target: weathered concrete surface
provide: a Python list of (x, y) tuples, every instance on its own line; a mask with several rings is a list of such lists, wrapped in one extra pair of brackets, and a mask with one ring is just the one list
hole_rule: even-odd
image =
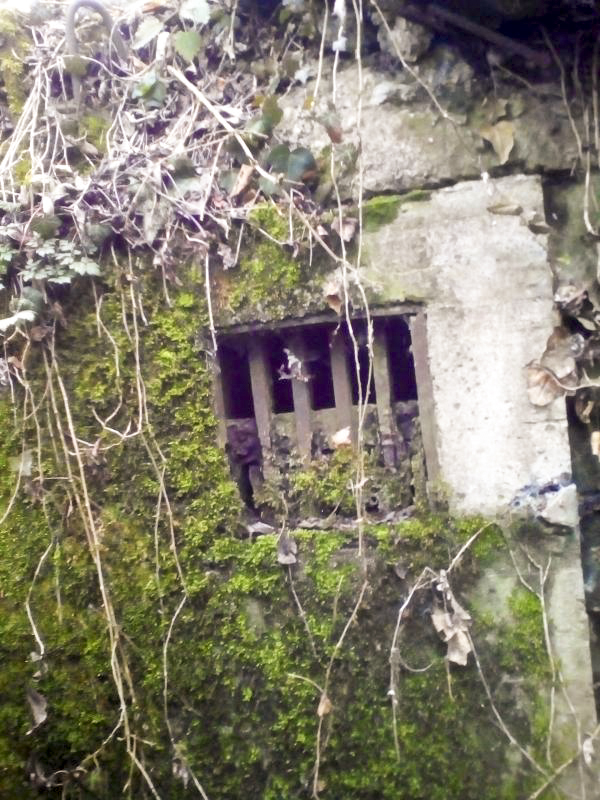
[[(532, 233), (523, 220), (531, 212), (543, 213), (541, 184), (537, 177), (520, 177), (486, 181), (465, 182), (433, 193), (429, 201), (403, 204), (396, 220), (373, 233), (365, 234), (365, 281), (373, 286), (374, 300), (388, 302), (415, 299), (424, 301), (427, 315), (427, 340), (433, 396), (433, 423), (440, 474), (454, 512), (502, 513), (521, 487), (536, 482), (544, 483), (571, 469), (565, 402), (560, 399), (543, 409), (528, 402), (525, 365), (541, 355), (557, 320), (553, 308), (552, 277), (547, 261), (546, 236)], [(524, 210), (521, 216), (494, 214), (486, 209), (502, 202), (516, 204)]]
[[(550, 635), (554, 657), (558, 660), (568, 698), (564, 696), (557, 696), (556, 739), (572, 745), (577, 733), (577, 725), (583, 737), (596, 727), (596, 718), (589, 638), (589, 622), (585, 608), (583, 577), (580, 561), (580, 547), (578, 531), (555, 541), (552, 556), (552, 570), (548, 595), (548, 616), (551, 621)], [(595, 789), (599, 790), (597, 774)]]
[[(535, 92), (497, 85), (495, 93), (481, 85), (470, 67), (448, 48), (439, 47), (414, 68), (419, 76), (449, 113), (448, 119), (434, 105), (423, 86), (403, 69), (396, 73), (380, 72), (367, 64), (363, 69), (362, 99), (359, 105), (359, 79), (356, 67), (352, 65), (338, 71), (336, 82), (335, 108), (343, 131), (343, 143), (336, 147), (362, 146), (363, 188), (366, 193), (399, 192), (476, 177), (500, 165), (501, 160), (488, 141), (481, 136), (480, 130), (501, 121), (508, 122), (514, 138), (506, 164), (525, 172), (570, 169), (577, 159), (576, 144), (558, 87), (550, 85), (537, 88)], [(283, 140), (309, 147), (314, 154), (331, 143), (319, 119), (331, 114), (332, 86), (330, 80), (323, 80), (313, 109), (308, 110), (315, 90), (314, 81), (293, 90), (280, 102), (285, 115), (277, 130)], [(353, 186), (341, 180), (341, 190), (345, 195), (356, 194), (356, 175)], [(360, 140), (357, 134), (359, 108), (361, 113)]]

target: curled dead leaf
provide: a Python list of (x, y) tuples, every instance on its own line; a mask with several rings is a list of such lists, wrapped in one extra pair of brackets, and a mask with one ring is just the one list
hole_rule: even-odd
[(515, 128), (513, 123), (507, 120), (502, 120), (492, 125), (485, 126), (479, 130), (480, 136), (490, 142), (499, 159), (499, 164), (505, 164), (508, 160), (510, 154), (514, 145), (514, 138)]
[(329, 714), (333, 710), (333, 706), (330, 700), (324, 691), (321, 696), (317, 710), (317, 715), (321, 718)]
[(354, 218), (344, 217), (340, 223), (339, 217), (336, 217), (332, 223), (332, 229), (339, 234), (341, 239), (346, 242), (350, 242), (354, 237), (358, 224), (358, 220)]
[(292, 565), (297, 563), (297, 544), (295, 540), (283, 531), (279, 538), (278, 545), (277, 560), (280, 565)]
[(47, 718), (47, 701), (45, 697), (34, 689), (28, 688), (26, 691), (27, 700), (31, 710), (34, 722), (33, 727), (27, 731), (26, 735), (30, 735), (32, 733), (44, 723)]
[(462, 666), (467, 665), (468, 655), (472, 650), (468, 630), (471, 620), (471, 616), (460, 604), (455, 597), (450, 587), (445, 570), (441, 570), (437, 589), (442, 593), (443, 603), (436, 599), (431, 616), (432, 622), (438, 634), (447, 645), (447, 660)]
[(600, 431), (593, 431), (590, 437), (590, 441), (592, 453), (594, 455), (600, 460)]
[(351, 446), (351, 434), (350, 427), (348, 426), (339, 430), (333, 434), (332, 439), (332, 445), (336, 448)]
[(556, 327), (548, 339), (545, 351), (539, 361), (532, 361), (527, 365), (528, 395), (531, 403), (538, 406), (548, 405), (556, 398), (572, 392), (577, 386), (577, 380), (576, 359), (582, 355), (585, 347), (585, 341), (581, 334), (572, 334), (566, 329), (562, 327)]
[(230, 193), (230, 197), (234, 198), (241, 194), (247, 187), (254, 171), (254, 166), (251, 164), (243, 164), (240, 168), (236, 180)]
[(497, 215), (504, 215), (519, 216), (523, 210), (521, 206), (506, 199), (504, 199), (487, 207), (487, 212)]
[(531, 362), (527, 367), (527, 380), (528, 386), (527, 391), (529, 400), (533, 405), (542, 407), (550, 404), (557, 398), (564, 395), (565, 391), (560, 385), (558, 380), (550, 370), (542, 367), (535, 362)]
[(326, 282), (323, 288), (323, 293), (326, 301), (330, 308), (335, 311), (338, 315), (341, 313), (343, 305), (343, 295), (339, 279), (333, 278)]

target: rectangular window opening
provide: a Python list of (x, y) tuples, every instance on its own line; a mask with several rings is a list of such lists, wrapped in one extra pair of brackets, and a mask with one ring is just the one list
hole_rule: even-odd
[(220, 343), (218, 352), (226, 419), (241, 419), (254, 417), (255, 413), (251, 382), (249, 362), (247, 349), (243, 341), (231, 339)]
[(270, 334), (265, 339), (265, 349), (268, 355), (269, 369), (273, 403), (273, 413), (277, 414), (293, 412), (294, 408), (292, 386), (291, 381), (288, 376), (288, 359), (284, 340), (278, 335)]
[(410, 331), (407, 321), (400, 317), (390, 317), (384, 321), (391, 383), (391, 401), (395, 402), (417, 400), (417, 389)]
[(369, 447), (374, 448), (382, 467), (406, 474), (405, 460), (410, 457), (415, 434), (414, 418), (418, 416), (417, 389), (408, 312), (374, 309), (371, 316), (373, 339), (369, 348), (367, 321), (363, 318), (353, 319), (351, 325), (329, 315), (266, 325), (246, 325), (218, 332), (218, 355), (220, 371), (216, 378), (222, 429), (227, 431), (227, 445), (232, 471), (246, 505), (253, 510), (255, 492), (265, 469), (285, 477), (299, 465), (334, 451), (333, 436), (347, 426), (355, 439), (359, 396), (371, 407), (367, 418)]
[[(376, 404), (376, 392), (374, 376), (370, 364), (367, 324), (364, 320), (352, 320), (352, 332), (345, 323), (343, 329), (348, 369), (351, 383), (352, 399), (353, 405), (358, 405), (361, 398), (363, 403)], [(358, 362), (358, 376), (357, 373), (357, 360)], [(359, 384), (361, 390), (359, 395)]]

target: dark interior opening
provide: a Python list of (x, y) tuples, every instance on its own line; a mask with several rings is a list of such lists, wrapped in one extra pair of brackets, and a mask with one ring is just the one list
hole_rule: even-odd
[(414, 362), (411, 347), (411, 339), (409, 326), (405, 319), (398, 317), (391, 317), (386, 320), (386, 339), (390, 373), (391, 393), (391, 402), (417, 400), (417, 391)]
[(248, 356), (246, 348), (243, 342), (231, 342), (221, 343), (218, 350), (226, 418), (231, 419), (241, 419), (255, 416)]
[(352, 401), (354, 405), (358, 405), (359, 399), (359, 379), (361, 389), (362, 403), (376, 404), (376, 396), (374, 378), (373, 373), (369, 382), (369, 374), (370, 358), (368, 344), (367, 326), (365, 321), (352, 321), (352, 327), (353, 336), (358, 346), (358, 377), (357, 375), (355, 351), (350, 332), (346, 330), (346, 345), (347, 357), (352, 393)]
[(335, 407), (335, 400), (329, 342), (329, 332), (327, 327), (318, 325), (305, 330), (303, 335), (306, 351), (307, 368), (310, 376), (309, 384), (312, 410), (321, 410)]
[(283, 340), (279, 336), (271, 335), (266, 340), (266, 345), (272, 389), (273, 411), (274, 414), (293, 412), (294, 408), (292, 388), (292, 384), (290, 379), (286, 377), (288, 363)]

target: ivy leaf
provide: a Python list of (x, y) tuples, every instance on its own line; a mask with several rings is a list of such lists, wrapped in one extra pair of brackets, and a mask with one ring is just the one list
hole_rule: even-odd
[(266, 165), (272, 169), (276, 173), (287, 173), (290, 154), (290, 150), (288, 146), (284, 144), (279, 144), (272, 148), (267, 155), (265, 161)]
[(282, 188), (275, 180), (271, 180), (263, 176), (261, 176), (258, 182), (259, 188), (262, 191), (264, 195), (268, 197), (282, 195)]
[(198, 55), (202, 48), (203, 43), (202, 38), (195, 29), (187, 31), (180, 31), (173, 36), (173, 42), (176, 52), (187, 61), (192, 62), (194, 58)]
[(101, 274), (100, 267), (93, 261), (85, 259), (83, 260), (73, 261), (70, 265), (71, 270), (72, 270), (79, 275), (91, 275), (98, 276)]
[(267, 121), (272, 131), (281, 120), (283, 116), (283, 112), (279, 105), (276, 96), (270, 96), (265, 99), (262, 105), (262, 110), (263, 118)]
[(155, 38), (163, 29), (163, 21), (153, 16), (148, 16), (143, 19), (136, 32), (132, 47), (137, 50), (142, 48)]
[(201, 25), (209, 22), (210, 16), (210, 11), (207, 0), (183, 0), (179, 11), (179, 15), (182, 20), (186, 20)]
[(311, 152), (306, 148), (301, 147), (292, 151), (289, 157), (287, 171), (287, 176), (290, 181), (303, 182), (312, 178), (317, 174), (317, 166), (314, 158)]
[(155, 71), (149, 71), (134, 87), (132, 93), (132, 99), (142, 98), (145, 104), (149, 108), (159, 108), (164, 102), (166, 95), (166, 85), (158, 79)]

